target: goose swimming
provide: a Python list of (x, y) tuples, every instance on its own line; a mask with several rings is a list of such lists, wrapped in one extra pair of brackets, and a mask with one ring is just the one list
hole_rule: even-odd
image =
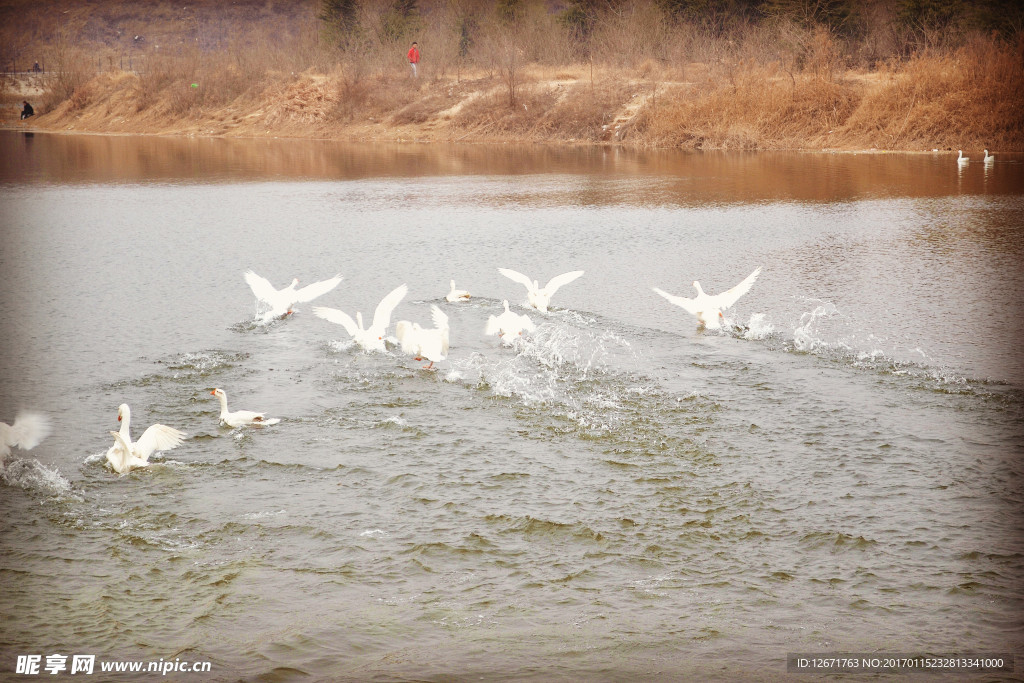
[(262, 425), (272, 425), (281, 422), (276, 418), (266, 418), (264, 413), (245, 410), (230, 412), (228, 408), (226, 394), (221, 388), (216, 388), (209, 393), (218, 398), (220, 404), (221, 410), (219, 418), (222, 424), (229, 427), (236, 427), (253, 424)]
[(455, 285), (455, 280), (450, 280), (450, 291), (445, 297), (448, 302), (465, 301), (471, 299), (470, 291), (457, 289)]

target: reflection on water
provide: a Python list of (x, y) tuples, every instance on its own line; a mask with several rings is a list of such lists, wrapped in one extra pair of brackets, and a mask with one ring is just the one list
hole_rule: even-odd
[[(638, 150), (599, 146), (572, 147), (531, 145), (367, 144), (301, 139), (241, 139), (40, 134), (0, 131), (0, 182), (94, 183), (99, 182), (230, 182), (281, 179), (346, 179), (435, 176), (569, 174), (584, 178), (565, 199), (580, 206), (625, 203), (684, 205), (784, 201), (842, 201), (876, 197), (929, 197), (953, 194), (1013, 194), (1022, 191), (1021, 156), (1001, 154), (996, 165), (971, 164), (961, 168), (948, 152), (926, 154), (730, 152), (681, 152), (673, 150)], [(605, 181), (609, 179), (637, 181), (610, 188)]]

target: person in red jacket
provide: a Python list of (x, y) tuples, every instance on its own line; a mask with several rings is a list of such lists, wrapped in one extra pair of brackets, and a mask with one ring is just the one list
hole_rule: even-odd
[(413, 42), (412, 45), (407, 54), (408, 59), (411, 66), (413, 77), (418, 77), (417, 68), (420, 59), (420, 55), (417, 42)]

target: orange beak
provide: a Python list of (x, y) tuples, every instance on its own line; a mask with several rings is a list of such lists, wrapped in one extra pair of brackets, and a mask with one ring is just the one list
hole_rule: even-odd
[(120, 416), (119, 414), (117, 419), (119, 422), (123, 420), (122, 419), (121, 414)]
[(214, 390), (210, 392), (211, 395), (215, 395), (216, 394), (216, 390)]

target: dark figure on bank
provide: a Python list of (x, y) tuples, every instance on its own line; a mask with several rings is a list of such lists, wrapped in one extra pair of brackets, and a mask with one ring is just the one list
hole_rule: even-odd
[(30, 104), (26, 101), (22, 101), (24, 106), (21, 115), (21, 119), (23, 120), (34, 115), (34, 110)]

